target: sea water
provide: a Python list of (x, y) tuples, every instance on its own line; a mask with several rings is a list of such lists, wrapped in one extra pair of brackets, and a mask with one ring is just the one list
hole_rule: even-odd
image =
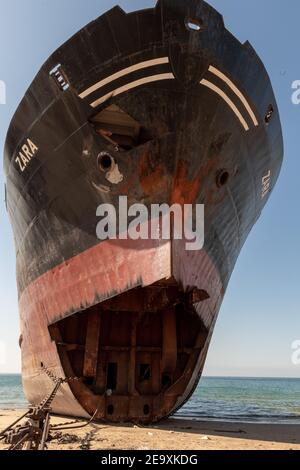
[(242, 378), (213, 378), (205, 377), (201, 381), (192, 397), (187, 403), (177, 414), (184, 417), (191, 417), (195, 419), (211, 419), (227, 421), (255, 422), (268, 423), (289, 423), (300, 424), (300, 379)]
[[(202, 420), (237, 421), (242, 422), (281, 423), (300, 424), (300, 379), (274, 379), (252, 378), (221, 378), (203, 377), (192, 397), (183, 408), (178, 411), (176, 416)], [(23, 393), (20, 375), (0, 375), (0, 409), (18, 409), (26, 407), (26, 400)]]

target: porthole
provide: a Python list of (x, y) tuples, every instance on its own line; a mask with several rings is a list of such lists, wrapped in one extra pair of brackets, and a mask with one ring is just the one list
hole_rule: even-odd
[(268, 125), (270, 122), (272, 118), (274, 111), (274, 109), (272, 105), (270, 104), (267, 111), (265, 118), (265, 123)]
[(106, 172), (108, 172), (112, 167), (114, 162), (112, 156), (107, 153), (103, 152), (98, 155), (98, 165), (101, 171)]
[(203, 30), (204, 29), (203, 22), (201, 19), (188, 18), (185, 23), (186, 27), (189, 31), (195, 32), (199, 32)]
[(223, 187), (228, 183), (230, 175), (228, 171), (224, 170), (221, 170), (218, 174), (216, 179), (216, 183), (219, 188)]

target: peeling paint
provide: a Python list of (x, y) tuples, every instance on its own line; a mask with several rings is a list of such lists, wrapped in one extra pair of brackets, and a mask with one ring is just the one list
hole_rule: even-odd
[(106, 173), (105, 177), (110, 183), (114, 184), (118, 184), (122, 182), (124, 178), (123, 174), (120, 171), (118, 166), (119, 165), (114, 162), (114, 164), (111, 170)]

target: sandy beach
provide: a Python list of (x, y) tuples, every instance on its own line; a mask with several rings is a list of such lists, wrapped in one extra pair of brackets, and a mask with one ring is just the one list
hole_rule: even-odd
[[(135, 426), (130, 424), (113, 426), (101, 424), (91, 424), (81, 429), (73, 429), (60, 431), (52, 430), (51, 435), (52, 440), (48, 444), (48, 450), (167, 450), (300, 450), (300, 425), (264, 424), (252, 424), (196, 421), (172, 418), (153, 426), (146, 427)], [(0, 412), (0, 432), (22, 414), (22, 410), (5, 410)], [(65, 418), (53, 417), (50, 422), (55, 425), (72, 421)], [(0, 441), (0, 451), (8, 447)], [(85, 423), (78, 420), (76, 425)]]

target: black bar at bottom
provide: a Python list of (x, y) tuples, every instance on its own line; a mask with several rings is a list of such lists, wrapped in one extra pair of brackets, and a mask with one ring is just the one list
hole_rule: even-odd
[(51, 462), (51, 465), (58, 463), (71, 463), (86, 469), (88, 464), (95, 465), (95, 470), (98, 466), (107, 467), (120, 465), (125, 468), (135, 469), (147, 466), (173, 465), (194, 466), (212, 464), (224, 466), (224, 464), (230, 464), (231, 469), (237, 468), (241, 469), (241, 465), (248, 464), (260, 464), (268, 468), (270, 464), (274, 468), (287, 468), (287, 465), (295, 465), (300, 463), (300, 452), (290, 451), (191, 451), (109, 451), (51, 451), (51, 455), (46, 455), (45, 452), (12, 452), (2, 451), (0, 454), (0, 464), (14, 462), (25, 464), (30, 462), (39, 463)]

